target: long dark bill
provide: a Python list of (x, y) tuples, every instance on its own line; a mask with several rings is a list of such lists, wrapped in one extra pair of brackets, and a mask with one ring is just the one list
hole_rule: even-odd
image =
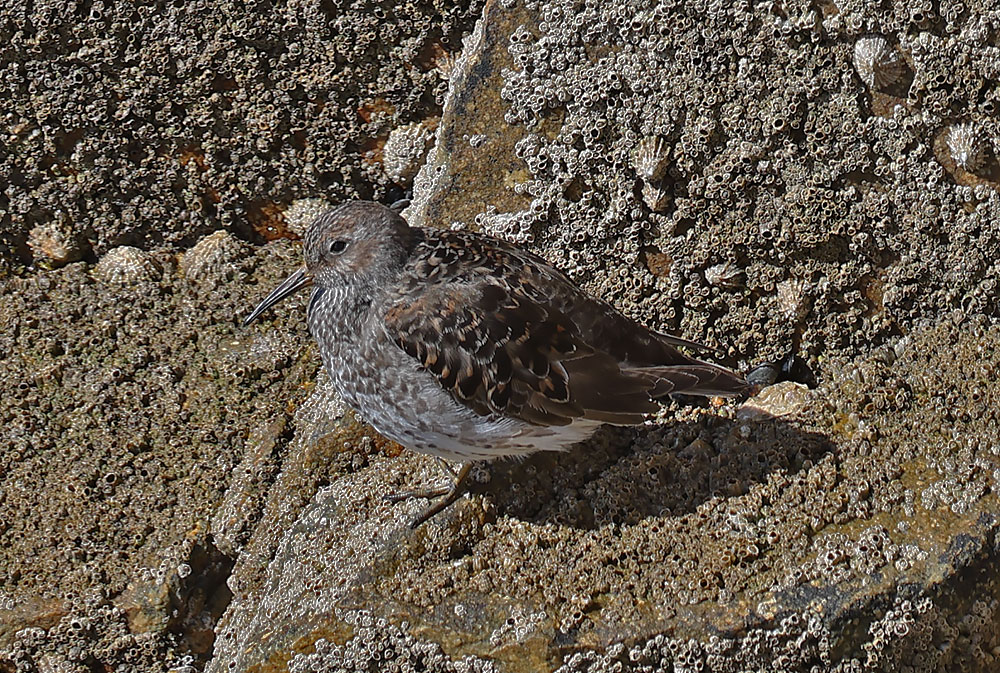
[(285, 280), (270, 293), (264, 300), (259, 303), (249, 316), (248, 315), (243, 322), (243, 326), (247, 326), (260, 316), (264, 311), (303, 288), (312, 285), (313, 280), (307, 269), (303, 266)]

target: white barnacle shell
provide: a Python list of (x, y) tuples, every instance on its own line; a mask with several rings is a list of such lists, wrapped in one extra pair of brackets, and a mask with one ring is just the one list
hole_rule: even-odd
[(132, 286), (146, 282), (158, 280), (162, 274), (156, 262), (150, 254), (140, 249), (129, 246), (119, 246), (108, 251), (98, 262), (95, 266), (93, 272), (94, 277), (103, 282), (111, 285)]
[(777, 299), (779, 308), (784, 315), (790, 320), (797, 322), (804, 318), (808, 313), (811, 307), (811, 285), (805, 281), (798, 279), (788, 279), (777, 284)]
[(434, 131), (439, 121), (436, 117), (398, 127), (390, 133), (383, 148), (383, 165), (387, 176), (401, 186), (409, 186), (434, 143), (435, 137)]
[(84, 256), (84, 248), (80, 238), (70, 225), (63, 223), (49, 222), (34, 227), (29, 231), (27, 242), (35, 257), (52, 266), (59, 266), (79, 260)]
[(884, 38), (880, 36), (868, 36), (860, 39), (856, 42), (854, 52), (854, 66), (860, 78), (871, 89), (878, 89), (886, 86), (898, 80), (904, 71), (905, 65), (900, 53)]
[(987, 144), (981, 129), (971, 122), (966, 122), (953, 125), (947, 130), (946, 141), (951, 157), (960, 168), (971, 172), (982, 166), (987, 148)]
[(292, 201), (283, 216), (288, 229), (299, 236), (303, 236), (308, 226), (332, 205), (323, 198), (304, 198)]
[(743, 286), (742, 277), (744, 272), (741, 268), (729, 261), (709, 267), (705, 270), (704, 275), (706, 281), (712, 285), (729, 288), (737, 288)]
[(669, 202), (670, 192), (658, 181), (656, 182), (645, 182), (642, 187), (642, 193), (643, 199), (648, 207), (655, 212), (664, 212)]
[(670, 147), (664, 139), (657, 136), (647, 136), (640, 141), (633, 154), (633, 165), (638, 175), (647, 183), (658, 181), (665, 175), (668, 165), (668, 161), (670, 154)]
[(203, 280), (217, 275), (233, 264), (240, 254), (240, 244), (228, 231), (220, 230), (204, 237), (183, 255), (179, 266), (186, 277), (193, 280)]

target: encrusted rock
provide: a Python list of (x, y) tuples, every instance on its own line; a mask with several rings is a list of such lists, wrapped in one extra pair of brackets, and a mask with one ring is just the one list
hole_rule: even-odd
[(391, 132), (383, 148), (383, 163), (387, 176), (398, 184), (408, 188), (434, 143), (434, 131), (438, 122), (438, 118), (413, 123), (398, 127)]
[(52, 221), (48, 223), (35, 226), (29, 233), (27, 242), (36, 258), (53, 267), (61, 266), (68, 263), (80, 260), (85, 253), (86, 247), (77, 233), (69, 225)]
[(325, 198), (305, 198), (294, 200), (283, 213), (285, 223), (289, 230), (299, 237), (303, 236), (309, 225), (320, 215), (332, 206)]
[[(281, 319), (250, 331), (289, 338), (247, 339), (237, 320), (302, 257), (284, 240), (241, 260), (248, 244), (194, 293), (190, 284), (164, 273), (161, 292), (133, 292), (129, 302), (95, 283), (83, 264), (40, 272), (4, 284), (0, 301), (0, 671), (71, 665), (96, 670), (994, 671), (1000, 584), (996, 583), (1000, 199), (986, 163), (976, 173), (954, 168), (945, 125), (971, 118), (992, 139), (998, 92), (991, 20), (982, 3), (492, 2), (446, 83), (434, 72), (436, 54), (458, 50), (481, 5), (417, 1), (382, 19), (379, 6), (355, 0), (337, 4), (278, 1), (264, 14), (226, 0), (149, 12), (109, 0), (82, 13), (52, 11), (52, 3), (0, 8), (17, 59), (6, 80), (0, 257), (30, 262), (28, 231), (55, 218), (94, 241), (99, 256), (122, 242), (175, 249), (221, 227), (251, 238), (244, 211), (266, 206), (270, 215), (298, 194), (386, 199), (399, 191), (380, 163), (378, 140), (444, 102), (441, 141), (414, 181), (419, 224), (475, 227), (514, 237), (649, 326), (718, 345), (748, 367), (797, 353), (817, 375), (820, 387), (791, 415), (743, 421), (728, 404), (716, 409), (665, 405), (661, 422), (627, 431), (607, 427), (588, 446), (489, 468), (492, 478), (458, 503), (452, 514), (412, 533), (405, 527), (420, 502), (390, 507), (381, 496), (441, 479), (434, 462), (399, 450), (321, 404), (314, 412), (339, 429), (318, 431), (300, 415), (316, 354), (308, 346), (301, 305), (276, 314)], [(670, 138), (668, 210), (650, 212), (632, 159), (642, 137)], [(238, 567), (187, 602), (172, 592), (202, 575), (185, 550), (188, 535), (215, 533)], [(187, 578), (151, 596), (148, 632), (138, 633), (120, 612), (127, 585), (146, 579)], [(866, 31), (882, 34), (885, 62), (850, 72), (854, 40)], [(721, 292), (706, 271), (726, 258), (743, 267), (742, 288)], [(874, 355), (903, 333), (912, 345), (891, 358)]]
[[(335, 10), (323, 3), (280, 0), (259, 13), (237, 0), (215, 0), (186, 5), (183, 11), (134, 12), (119, 0), (104, 0), (73, 14), (48, 3), (20, 6), (2, 2), (0, 24), (11, 29), (5, 39), (21, 70), (0, 82), (0, 100), (4, 100), (0, 180), (4, 193), (0, 231), (0, 268), (30, 264), (22, 244), (25, 233), (62, 209), (77, 231), (84, 232), (98, 256), (123, 242), (141, 247), (177, 246), (222, 227), (241, 232), (261, 204), (287, 204), (291, 195), (322, 194), (337, 202), (395, 189), (390, 178), (371, 167), (369, 139), (383, 138), (396, 126), (437, 114), (448, 85), (434, 70), (448, 51), (456, 51), (482, 10), (483, 0), (466, 2), (418, 0), (397, 12), (360, 0), (337, 2)], [(275, 38), (281, 47), (247, 50)]]

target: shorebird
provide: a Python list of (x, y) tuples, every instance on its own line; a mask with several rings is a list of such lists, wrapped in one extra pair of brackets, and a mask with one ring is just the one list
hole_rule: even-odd
[(313, 287), (306, 317), (324, 364), (340, 396), (380, 433), (414, 451), (462, 463), (451, 485), (388, 496), (393, 502), (412, 497), (440, 498), (413, 522), (415, 528), (456, 500), (474, 462), (544, 451), (564, 450), (590, 437), (601, 424), (636, 425), (659, 408), (656, 400), (671, 394), (736, 397), (750, 389), (743, 376), (680, 352), (677, 346), (705, 350), (696, 343), (648, 329), (601, 300), (588, 295), (548, 262), (507, 242), (472, 232), (410, 227), (396, 211), (373, 202), (350, 201), (324, 213), (309, 227), (304, 238), (305, 265), (274, 289), (243, 322), (248, 325), (271, 306), (306, 286)]

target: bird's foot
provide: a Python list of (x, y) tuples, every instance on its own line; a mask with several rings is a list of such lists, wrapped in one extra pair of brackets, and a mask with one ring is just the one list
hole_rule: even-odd
[(452, 486), (441, 486), (441, 487), (422, 489), (417, 489), (386, 495), (382, 498), (391, 503), (396, 503), (415, 498), (426, 499), (431, 499), (449, 494), (452, 490)]
[(432, 517), (455, 502), (463, 492), (462, 487), (471, 470), (473, 463), (467, 462), (462, 464), (451, 486), (425, 489), (420, 489), (384, 496), (386, 500), (392, 503), (396, 503), (414, 498), (431, 499), (441, 497), (438, 501), (429, 506), (411, 523), (410, 528), (415, 529)]

